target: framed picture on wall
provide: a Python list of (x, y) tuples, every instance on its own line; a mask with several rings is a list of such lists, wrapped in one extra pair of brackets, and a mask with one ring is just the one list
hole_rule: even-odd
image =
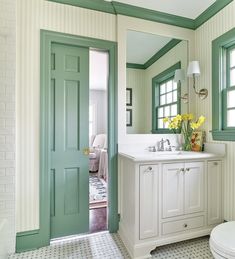
[(128, 106), (132, 106), (132, 88), (126, 88), (126, 105)]
[(132, 126), (132, 109), (126, 109), (126, 126), (130, 126), (128, 127)]

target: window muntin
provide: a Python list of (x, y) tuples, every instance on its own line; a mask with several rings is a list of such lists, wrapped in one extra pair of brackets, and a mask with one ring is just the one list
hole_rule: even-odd
[(223, 123), (223, 129), (231, 129), (235, 128), (235, 45), (232, 46), (228, 48), (224, 48), (225, 53), (224, 58), (225, 67), (226, 71), (225, 70), (224, 76), (226, 77), (224, 81), (225, 83), (225, 87), (222, 92), (223, 97), (224, 95), (222, 106), (223, 104), (223, 117), (224, 115)]
[(156, 103), (159, 103), (159, 106), (157, 106), (157, 121), (158, 129), (167, 129), (168, 125), (164, 123), (163, 122), (163, 118), (167, 117), (172, 118), (177, 115), (178, 106), (177, 101), (177, 94), (178, 88), (177, 83), (173, 81), (173, 77), (171, 77), (166, 80), (158, 85), (157, 86), (159, 93), (159, 100), (156, 100)]
[(171, 118), (180, 113), (181, 107), (181, 103), (179, 98), (181, 90), (180, 84), (178, 84), (173, 81), (175, 70), (181, 68), (181, 62), (179, 61), (159, 74), (152, 78), (152, 133), (173, 133), (168, 129), (167, 124), (163, 123), (163, 117), (169, 117)]

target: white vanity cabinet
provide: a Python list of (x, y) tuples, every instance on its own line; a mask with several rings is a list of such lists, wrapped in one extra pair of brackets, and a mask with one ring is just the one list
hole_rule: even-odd
[(193, 162), (191, 163), (173, 163), (163, 164), (162, 169), (162, 217), (165, 218), (173, 217), (203, 211), (204, 207), (204, 185), (205, 181), (204, 170), (204, 162)]
[(214, 226), (222, 222), (222, 209), (221, 205), (222, 201), (222, 162), (220, 158), (215, 156), (207, 156), (202, 153), (200, 159), (196, 158), (182, 159), (166, 159), (162, 158), (154, 159), (137, 159), (132, 156), (124, 155), (119, 155), (119, 208), (120, 216), (119, 233), (132, 258), (146, 258), (151, 257), (150, 252), (158, 246), (198, 237), (208, 235)]
[(159, 181), (159, 169), (158, 165), (141, 165), (139, 169), (139, 180), (140, 184), (139, 189), (139, 214), (140, 232), (139, 230), (140, 239), (143, 239), (157, 236), (159, 231), (158, 226), (158, 207), (159, 187), (158, 189)]
[(222, 222), (222, 161), (209, 161), (207, 165), (208, 167), (208, 223), (209, 225), (218, 224)]

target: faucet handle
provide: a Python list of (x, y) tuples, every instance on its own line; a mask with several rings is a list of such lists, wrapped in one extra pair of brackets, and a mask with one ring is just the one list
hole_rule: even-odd
[(156, 147), (154, 146), (149, 146), (148, 149), (149, 152), (156, 152)]

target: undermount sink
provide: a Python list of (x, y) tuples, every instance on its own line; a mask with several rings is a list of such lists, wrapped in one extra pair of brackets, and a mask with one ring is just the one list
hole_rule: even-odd
[(182, 154), (183, 151), (157, 151), (155, 152), (147, 152), (149, 153), (157, 155), (178, 155)]

